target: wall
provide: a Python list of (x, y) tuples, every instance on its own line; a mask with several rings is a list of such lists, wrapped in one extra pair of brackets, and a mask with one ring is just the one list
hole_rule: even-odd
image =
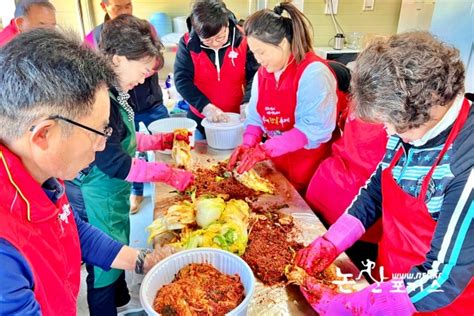
[(0, 0), (0, 29), (1, 30), (9, 24), (11, 20), (14, 16), (15, 6), (15, 1), (13, 0)]
[[(379, 0), (375, 2), (374, 11), (362, 11), (362, 0), (339, 0), (339, 8), (337, 19), (346, 32), (355, 32), (374, 33), (388, 35), (396, 32), (400, 9), (402, 0)], [(304, 11), (313, 25), (315, 32), (315, 46), (327, 46), (328, 41), (336, 34), (329, 15), (323, 15), (325, 0), (304, 0)], [(154, 12), (165, 12), (172, 17), (188, 15), (192, 0), (133, 0), (135, 16), (146, 19)], [(51, 0), (57, 9), (57, 16), (58, 22), (62, 27), (71, 28), (80, 32), (80, 27), (77, 9), (77, 0)], [(100, 0), (82, 0), (83, 8), (87, 8), (87, 2), (91, 2), (92, 18), (91, 24), (86, 21), (85, 30), (88, 33), (93, 26), (103, 22), (104, 13), (100, 7)], [(249, 1), (241, 0), (226, 0), (226, 4), (240, 19), (248, 16)], [(268, 0), (269, 7), (273, 7), (279, 0)]]
[[(358, 32), (387, 35), (394, 34), (397, 28), (401, 4), (401, 0), (381, 0), (375, 1), (374, 11), (362, 11), (362, 0), (339, 0), (339, 9), (337, 17), (345, 32)], [(313, 25), (315, 32), (315, 46), (327, 46), (329, 41), (336, 33), (334, 29), (329, 15), (324, 15), (324, 8), (325, 4), (324, 0), (304, 0), (304, 11)], [(186, 0), (134, 0), (134, 14), (141, 18), (149, 18), (153, 12), (165, 12), (172, 17), (180, 16), (189, 14), (192, 1)], [(225, 2), (228, 8), (232, 10), (238, 18), (244, 18), (248, 16), (248, 9), (249, 1), (241, 0), (227, 0)], [(103, 21), (104, 14), (100, 6), (100, 0), (92, 0), (93, 16), (97, 25)], [(276, 0), (268, 0), (268, 6), (272, 8), (280, 1)], [(74, 2), (71, 0), (64, 0), (64, 2)]]
[(49, 0), (54, 5), (56, 9), (56, 13), (57, 23), (61, 28), (67, 29), (71, 29), (79, 33), (81, 32), (79, 16), (78, 14), (77, 1), (75, 0)]
[[(353, 32), (362, 32), (368, 34), (376, 34), (387, 35), (396, 33), (402, 0), (377, 0), (374, 7), (374, 11), (362, 11), (362, 0), (339, 0), (339, 6), (337, 18), (346, 33)], [(304, 0), (304, 12), (312, 23), (315, 33), (315, 46), (328, 46), (328, 42), (332, 39), (336, 32), (333, 26), (330, 16), (324, 14), (325, 0)], [(165, 12), (172, 17), (189, 15), (192, 1), (188, 0), (133, 0), (135, 15), (141, 18), (148, 19), (154, 12)], [(58, 23), (62, 26), (73, 28), (80, 33), (80, 26), (77, 11), (77, 0), (51, 0), (56, 7)], [(94, 26), (103, 22), (104, 13), (100, 6), (100, 0), (81, 0), (85, 16), (85, 29), (87, 34)], [(249, 4), (253, 1), (239, 0), (225, 0), (227, 7), (232, 10), (238, 18), (246, 18), (249, 14)], [(165, 66), (160, 73), (161, 78), (173, 70), (174, 54), (166, 52)], [(281, 1), (275, 0), (267, 0), (268, 7), (272, 8)], [(89, 6), (92, 14), (89, 19), (87, 16), (87, 10)]]
[(472, 6), (472, 0), (437, 0), (432, 19), (430, 31), (444, 41), (454, 46), (459, 49), (461, 58), (466, 66), (466, 91), (470, 92), (474, 92), (474, 83), (473, 28), (473, 22), (474, 20)]
[[(338, 12), (336, 18), (346, 34), (352, 32), (361, 32), (367, 34), (371, 34), (390, 35), (396, 33), (401, 5), (401, 0), (381, 0), (375, 1), (374, 11), (362, 11), (362, 0), (339, 0)], [(336, 33), (330, 15), (325, 15), (324, 10), (325, 4), (324, 0), (306, 0), (304, 3), (304, 12), (313, 25), (314, 31), (315, 46), (329, 46), (328, 42)]]
[[(193, 1), (185, 0), (177, 0), (173, 1), (167, 0), (133, 0), (133, 7), (134, 15), (143, 19), (149, 19), (152, 14), (156, 12), (166, 12), (170, 17), (183, 16), (187, 16), (191, 9), (191, 5)], [(227, 0), (225, 2), (228, 8), (230, 8), (239, 18), (248, 16), (248, 1), (240, 0)], [(100, 0), (91, 0), (92, 3), (93, 13), (96, 25), (103, 22), (104, 13), (100, 6)]]

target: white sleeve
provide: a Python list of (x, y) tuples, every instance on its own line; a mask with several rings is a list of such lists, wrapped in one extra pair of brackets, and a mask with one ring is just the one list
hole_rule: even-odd
[(337, 82), (332, 73), (327, 66), (320, 62), (312, 62), (304, 71), (298, 84), (297, 99), (297, 103), (295, 113), (295, 127), (306, 135), (308, 139), (307, 149), (317, 148), (321, 143), (325, 143), (331, 139), (332, 133), (336, 125), (337, 107), (337, 94), (336, 92)]

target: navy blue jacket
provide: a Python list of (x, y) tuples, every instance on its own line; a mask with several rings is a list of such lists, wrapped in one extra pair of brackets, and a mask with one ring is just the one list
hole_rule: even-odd
[[(474, 122), (474, 110), (471, 104), (469, 116), (458, 136), (436, 168), (430, 183), (426, 203), (431, 216), (437, 223), (430, 249), (425, 258), (425, 262), (412, 268), (411, 273), (399, 276), (408, 285), (413, 289), (408, 290), (409, 296), (417, 311), (432, 311), (447, 306), (464, 290), (474, 274), (474, 226), (472, 222), (474, 214), (473, 194), (474, 172), (474, 140), (473, 136)], [(369, 228), (382, 214), (382, 206), (381, 177), (382, 170), (388, 167), (401, 145), (404, 149), (404, 155), (393, 169), (393, 175), (402, 189), (413, 196), (417, 196), (420, 189), (421, 180), (426, 174), (441, 150), (451, 130), (452, 125), (430, 140), (424, 146), (416, 147), (402, 142), (398, 136), (391, 136), (388, 142), (386, 154), (376, 171), (354, 201), (348, 212), (362, 221), (364, 227)], [(439, 276), (440, 291), (433, 291), (429, 287), (433, 279), (417, 279), (416, 276), (425, 275), (429, 273)]]

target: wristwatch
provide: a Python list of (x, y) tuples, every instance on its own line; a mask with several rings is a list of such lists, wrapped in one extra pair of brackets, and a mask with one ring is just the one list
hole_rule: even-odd
[(139, 250), (139, 253), (136, 261), (135, 268), (135, 272), (138, 274), (144, 274), (143, 268), (144, 270), (144, 264), (146, 255), (152, 252), (152, 250), (145, 248), (143, 248)]

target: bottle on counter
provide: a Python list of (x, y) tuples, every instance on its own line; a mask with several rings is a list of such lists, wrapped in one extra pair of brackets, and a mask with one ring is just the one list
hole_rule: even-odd
[(178, 92), (174, 83), (174, 76), (171, 72), (167, 77), (165, 84), (165, 89), (169, 98), (167, 107), (171, 116), (181, 116), (185, 117), (186, 113), (189, 109), (189, 105), (187, 103)]
[(168, 92), (169, 96), (169, 98), (174, 100), (177, 102), (178, 102), (183, 99), (182, 98), (180, 94), (178, 92), (174, 83), (174, 76), (171, 72), (170, 75), (169, 73), (165, 82), (165, 87)]

